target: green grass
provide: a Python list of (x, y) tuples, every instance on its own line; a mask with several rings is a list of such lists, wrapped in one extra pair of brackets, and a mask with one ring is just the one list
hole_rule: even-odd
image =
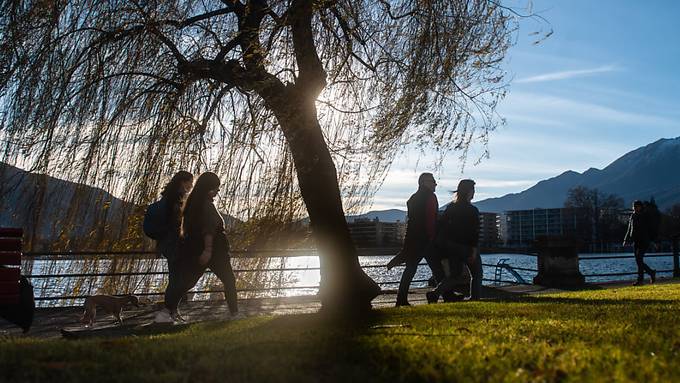
[(519, 301), (468, 302), (379, 310), (370, 318), (354, 324), (332, 322), (319, 315), (294, 315), (279, 317), (261, 317), (229, 322), (199, 324), (173, 334), (112, 339), (96, 339), (73, 341), (56, 339), (8, 338), (0, 340), (0, 376), (6, 381), (111, 381), (204, 382), (280, 381), (303, 382), (333, 381), (357, 383), (361, 382), (438, 381), (444, 382), (611, 381), (680, 382), (680, 285), (668, 284), (635, 288), (575, 292), (527, 298)]

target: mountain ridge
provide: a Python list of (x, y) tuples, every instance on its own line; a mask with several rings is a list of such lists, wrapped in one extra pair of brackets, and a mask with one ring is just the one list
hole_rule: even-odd
[(624, 199), (624, 204), (629, 204), (636, 199), (648, 199), (653, 196), (662, 210), (680, 202), (680, 173), (675, 168), (680, 162), (680, 137), (668, 139), (661, 139), (626, 153), (602, 169), (590, 168), (582, 173), (568, 170), (555, 177), (540, 181), (533, 186), (519, 193), (513, 193), (500, 197), (486, 199), (475, 203), (480, 210), (500, 213), (507, 210), (520, 210), (538, 208), (555, 208), (562, 207), (569, 189), (578, 186), (582, 186), (619, 196)]
[[(662, 211), (680, 202), (680, 173), (676, 168), (680, 161), (680, 137), (670, 139), (661, 139), (626, 153), (601, 170), (592, 167), (581, 173), (571, 170), (565, 171), (558, 175), (538, 182), (526, 190), (480, 201), (474, 203), (481, 211), (498, 213), (509, 210), (520, 210), (538, 208), (555, 208), (562, 207), (567, 196), (568, 190), (576, 186), (595, 188), (603, 192), (620, 196), (627, 205), (634, 199), (648, 199), (653, 196)], [(104, 190), (43, 175), (33, 174), (7, 164), (0, 163), (0, 176), (4, 177), (0, 193), (4, 197), (0, 201), (0, 226), (14, 226), (27, 227), (37, 225), (35, 238), (44, 242), (53, 236), (58, 222), (62, 221), (68, 212), (73, 216), (85, 218), (73, 234), (82, 234), (90, 229), (96, 217), (114, 225), (120, 225), (126, 214), (134, 208), (133, 204), (117, 198)], [(45, 177), (49, 189), (41, 196), (42, 203), (52, 207), (52, 213), (56, 213), (57, 217), (40, 217), (20, 211), (22, 207), (35, 205), (37, 177)], [(378, 219), (383, 222), (406, 221), (406, 211), (398, 209), (371, 210), (363, 214), (347, 216), (347, 221), (352, 222), (357, 219)], [(68, 202), (72, 199), (78, 186), (88, 188), (87, 202), (92, 206), (70, 207)], [(29, 180), (12, 192), (7, 192), (7, 175), (16, 176), (20, 173)], [(109, 208), (96, 210), (106, 200)], [(225, 222), (229, 219), (225, 214)]]
[[(110, 247), (123, 242), (135, 249), (150, 249), (154, 244), (142, 233), (141, 222), (146, 206), (123, 200), (100, 188), (61, 179), (43, 174), (32, 173), (0, 161), (0, 227), (20, 227), (25, 228), (24, 242), (31, 251), (58, 250), (67, 248), (71, 250), (93, 250)], [(238, 219), (221, 212), (227, 228), (240, 223)]]
[[(583, 186), (610, 194), (614, 194), (623, 198), (626, 206), (636, 199), (647, 199), (654, 197), (659, 207), (664, 210), (680, 202), (680, 172), (676, 171), (675, 166), (680, 165), (680, 137), (666, 139), (661, 139), (624, 154), (602, 169), (591, 167), (581, 173), (573, 170), (567, 170), (555, 176), (540, 181), (524, 191), (478, 201), (473, 203), (480, 211), (501, 213), (510, 210), (523, 210), (537, 208), (557, 208), (562, 207), (567, 197), (569, 189), (578, 186)], [(407, 212), (397, 209), (371, 211), (355, 217), (378, 219), (389, 222), (390, 217), (400, 214), (405, 217)]]

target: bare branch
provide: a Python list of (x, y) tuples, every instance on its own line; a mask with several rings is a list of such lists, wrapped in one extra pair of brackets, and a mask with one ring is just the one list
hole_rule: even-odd
[(171, 25), (179, 29), (187, 27), (192, 25), (198, 22), (212, 18), (216, 16), (224, 15), (232, 13), (236, 13), (236, 7), (231, 5), (228, 7), (208, 12), (188, 18), (182, 21), (172, 20), (165, 20), (158, 22), (161, 24), (166, 24)]

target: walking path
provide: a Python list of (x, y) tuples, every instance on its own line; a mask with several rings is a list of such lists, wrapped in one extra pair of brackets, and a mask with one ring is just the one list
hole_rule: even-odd
[[(93, 329), (81, 328), (79, 321), (83, 311), (81, 307), (37, 308), (31, 331), (25, 335), (21, 334), (21, 330), (0, 318), (0, 336), (26, 336), (48, 338), (62, 336), (62, 329), (66, 328), (72, 330), (71, 334), (82, 336), (111, 335), (127, 335), (138, 334), (140, 328), (153, 322), (154, 313), (161, 308), (158, 303), (149, 303), (138, 308), (130, 307), (123, 312), (124, 326), (115, 325), (113, 317), (100, 312)], [(301, 297), (265, 298), (239, 300), (239, 318), (261, 315), (280, 315), (318, 312), (321, 306), (317, 296), (303, 296)], [(183, 304), (180, 308), (188, 324), (207, 321), (223, 321), (231, 319), (225, 301), (194, 301)], [(517, 285), (513, 286), (497, 287), (484, 286), (483, 297), (490, 299), (510, 299), (528, 295), (560, 292), (564, 290), (533, 285)], [(394, 307), (396, 291), (391, 290), (376, 298), (373, 302), (374, 308)], [(414, 289), (409, 296), (409, 301), (415, 305), (426, 303), (425, 293), (427, 289)], [(629, 287), (630, 282), (623, 282), (589, 285), (583, 288), (590, 289)], [(678, 280), (666, 279), (656, 283), (678, 283)], [(165, 326), (160, 331), (165, 332), (170, 326)]]

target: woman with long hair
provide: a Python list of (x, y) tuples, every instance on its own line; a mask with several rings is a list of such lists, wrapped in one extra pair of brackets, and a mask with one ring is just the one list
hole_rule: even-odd
[[(158, 249), (163, 256), (167, 259), (168, 265), (168, 286), (177, 283), (178, 273), (177, 265), (178, 263), (178, 249), (182, 232), (182, 215), (184, 202), (192, 187), (193, 183), (193, 175), (186, 171), (178, 171), (165, 186), (161, 193), (161, 200), (164, 211), (163, 215), (164, 217), (166, 232), (158, 241)], [(167, 287), (166, 289), (166, 300), (167, 298)]]
[(230, 312), (233, 316), (238, 312), (235, 282), (235, 277), (230, 263), (229, 244), (225, 233), (224, 220), (212, 202), (220, 189), (220, 180), (216, 174), (207, 171), (199, 176), (194, 187), (185, 204), (183, 215), (183, 226), (184, 241), (180, 247), (179, 264), (181, 271), (181, 282), (168, 287), (165, 304), (171, 316), (176, 313), (181, 297), (195, 285), (209, 267), (224, 285), (226, 299)]
[(429, 303), (437, 302), (440, 295), (450, 292), (456, 284), (457, 278), (462, 271), (463, 263), (467, 266), (470, 272), (471, 279), (470, 284), (470, 299), (480, 299), (482, 276), (482, 268), (478, 245), (479, 239), (480, 222), (478, 209), (471, 204), (475, 191), (475, 181), (468, 179), (464, 179), (459, 182), (455, 195), (454, 201), (448, 205), (439, 222), (436, 242), (445, 255), (444, 259), (449, 262), (449, 272), (445, 279), (433, 290), (426, 294)]

